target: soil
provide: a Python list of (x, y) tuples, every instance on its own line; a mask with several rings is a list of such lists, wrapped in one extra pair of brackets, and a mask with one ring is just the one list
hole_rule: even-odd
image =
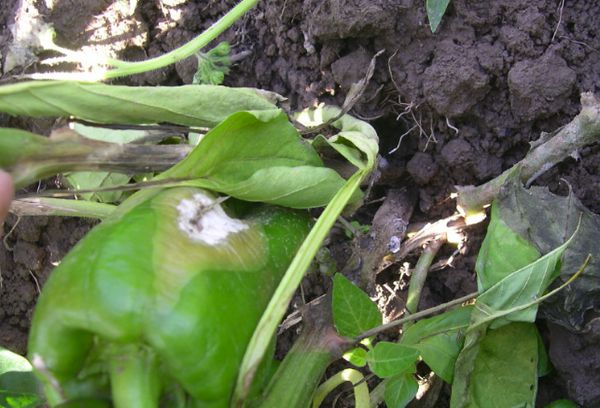
[[(376, 202), (358, 211), (357, 218), (368, 225), (377, 211), (377, 199), (385, 196), (390, 189), (407, 188), (416, 192), (416, 204), (410, 222), (434, 221), (453, 212), (453, 203), (448, 199), (455, 185), (482, 184), (524, 157), (531, 141), (566, 124), (580, 111), (579, 94), (588, 91), (600, 94), (600, 40), (599, 29), (600, 1), (576, 0), (565, 2), (502, 0), (491, 2), (453, 0), (436, 33), (430, 33), (423, 0), (262, 0), (255, 9), (220, 38), (231, 42), (234, 54), (249, 51), (249, 56), (237, 63), (225, 80), (227, 85), (269, 89), (287, 97), (293, 110), (323, 102), (341, 105), (350, 87), (364, 76), (370, 61), (379, 50), (383, 50), (363, 98), (356, 103), (351, 113), (374, 124), (381, 139), (379, 170), (369, 197)], [(98, 0), (4, 0), (0, 15), (0, 46), (4, 65), (13, 36), (9, 27), (24, 14), (54, 25), (59, 45), (73, 48), (90, 47), (97, 52), (108, 52), (127, 59), (148, 58), (167, 52), (199, 34), (237, 3), (232, 0), (139, 0), (134, 10), (122, 1)], [(27, 328), (38, 291), (54, 265), (90, 226), (89, 222), (66, 219), (22, 219), (0, 249), (0, 268), (4, 279), (0, 299), (0, 345), (25, 353)], [(600, 329), (577, 334), (539, 322), (556, 371), (541, 381), (538, 406), (558, 398), (570, 398), (585, 407), (600, 407)], [(579, 199), (591, 210), (600, 214), (600, 148), (596, 145), (581, 150), (579, 160), (567, 159), (535, 181), (558, 193), (566, 193), (569, 184)], [(485, 228), (469, 230), (467, 245), (453, 267), (430, 275), (421, 308), (470, 293), (475, 287), (473, 265)], [(143, 85), (191, 83), (197, 60), (193, 57), (167, 68), (127, 79), (130, 84)], [(327, 280), (311, 278), (304, 289), (315, 296), (326, 290)], [(347, 259), (348, 246), (337, 247), (338, 259)], [(380, 280), (398, 281), (397, 272), (386, 272)], [(31, 62), (39, 70), (33, 59), (13, 69), (18, 74)], [(3, 229), (8, 234), (17, 220), (9, 219)], [(1, 121), (15, 126), (15, 121), (0, 116)], [(27, 122), (29, 128), (43, 125)], [(392, 309), (403, 306), (400, 300)]]

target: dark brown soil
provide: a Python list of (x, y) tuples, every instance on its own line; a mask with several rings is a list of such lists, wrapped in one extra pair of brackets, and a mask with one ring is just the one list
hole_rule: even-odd
[[(355, 106), (352, 113), (375, 124), (381, 139), (380, 176), (373, 189), (373, 198), (384, 196), (389, 189), (403, 186), (416, 189), (418, 198), (412, 221), (434, 221), (451, 213), (453, 204), (448, 198), (455, 185), (480, 184), (498, 175), (525, 155), (532, 140), (569, 122), (579, 111), (579, 93), (586, 91), (600, 93), (600, 1), (578, 0), (563, 3), (538, 0), (452, 1), (436, 35), (429, 31), (423, 0), (264, 0), (222, 37), (232, 43), (234, 52), (251, 51), (250, 56), (238, 63), (226, 79), (227, 85), (265, 88), (286, 96), (294, 109), (323, 102), (341, 105), (350, 86), (364, 76), (372, 56), (384, 49), (365, 95)], [(140, 0), (133, 15), (119, 14), (111, 0), (56, 1), (50, 10), (44, 1), (33, 2), (44, 19), (55, 24), (60, 44), (73, 48), (92, 43), (101, 46), (103, 36), (122, 40), (113, 50), (130, 59), (151, 57), (170, 50), (197, 35), (237, 2), (232, 0)], [(37, 292), (36, 279), (41, 286), (54, 263), (82, 236), (89, 224), (73, 220), (23, 219), (7, 239), (12, 251), (0, 246), (0, 266), (4, 280), (0, 300), (0, 344), (25, 352), (25, 336)], [(555, 372), (542, 382), (539, 405), (559, 397), (570, 398), (585, 407), (600, 407), (600, 336), (594, 331), (575, 335), (553, 326), (545, 331)], [(579, 161), (569, 159), (542, 176), (537, 182), (561, 194), (568, 188), (559, 181), (565, 179), (585, 206), (600, 214), (600, 147), (592, 146), (581, 150)], [(429, 280), (422, 307), (463, 295), (474, 289), (473, 265), (484, 229), (472, 232), (466, 253), (460, 256), (454, 268), (436, 272)], [(129, 79), (132, 84), (189, 84), (196, 69), (194, 57), (168, 68)], [(12, 22), (16, 0), (5, 1), (0, 16), (0, 46), (11, 40), (6, 24)], [(365, 223), (374, 215), (377, 205), (360, 211)], [(4, 228), (7, 233), (15, 222), (11, 218)]]

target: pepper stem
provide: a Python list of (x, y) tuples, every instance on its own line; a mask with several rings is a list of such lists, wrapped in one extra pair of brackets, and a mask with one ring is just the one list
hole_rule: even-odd
[(137, 345), (130, 344), (123, 346), (118, 346), (118, 352), (115, 352), (110, 361), (110, 378), (112, 391), (113, 403), (115, 408), (154, 408), (158, 407), (159, 400), (161, 389), (161, 384), (156, 355), (151, 349)]

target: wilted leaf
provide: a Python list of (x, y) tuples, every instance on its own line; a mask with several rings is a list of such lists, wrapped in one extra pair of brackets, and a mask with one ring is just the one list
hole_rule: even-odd
[(364, 332), (382, 324), (382, 318), (376, 304), (370, 299), (366, 293), (356, 286), (341, 274), (334, 275), (332, 302), (333, 319), (337, 330), (340, 335), (350, 337), (355, 337)]
[(475, 309), (472, 314), (470, 330), (477, 326), (487, 325), (491, 328), (496, 328), (509, 322), (535, 322), (538, 306), (537, 299), (542, 296), (550, 284), (558, 275), (560, 271), (560, 259), (566, 249), (572, 242), (573, 237), (552, 251), (528, 265), (509, 275), (495, 284), (477, 298)]
[(406, 373), (411, 374), (417, 370), (415, 365), (419, 355), (418, 350), (412, 346), (408, 346), (397, 343), (385, 342), (383, 341), (376, 344), (374, 348), (367, 353), (367, 361), (372, 372), (381, 378), (386, 378)]
[(561, 274), (555, 285), (566, 282), (579, 268), (588, 254), (592, 254), (592, 259), (582, 276), (541, 306), (541, 316), (572, 330), (583, 330), (585, 325), (585, 315), (589, 310), (600, 310), (600, 256), (597, 256), (600, 239), (600, 216), (593, 214), (580, 203), (572, 193), (565, 197), (557, 196), (549, 192), (546, 188), (532, 187), (526, 191), (518, 180), (511, 180), (502, 190), (497, 199), (499, 215), (511, 229), (530, 242), (543, 254), (548, 252), (562, 243), (571, 236), (579, 225), (578, 232), (572, 243), (566, 250), (562, 258)]

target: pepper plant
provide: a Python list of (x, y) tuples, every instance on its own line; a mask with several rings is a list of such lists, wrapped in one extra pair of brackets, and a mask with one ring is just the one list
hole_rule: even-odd
[[(444, 381), (452, 384), (452, 407), (485, 407), (486, 397), (505, 394), (500, 406), (533, 405), (538, 375), (547, 371), (547, 361), (533, 322), (540, 302), (556, 294), (583, 273), (588, 261), (585, 242), (593, 241), (598, 219), (586, 214), (568, 212), (565, 228), (550, 241), (528, 236), (511, 223), (511, 208), (527, 208), (517, 171), (501, 177), (512, 197), (500, 196), (492, 208), (492, 219), (477, 265), (478, 292), (427, 311), (418, 311), (418, 299), (424, 278), (411, 281), (407, 317), (383, 326), (378, 309), (365, 294), (340, 274), (334, 276), (330, 307), (326, 300), (321, 318), (306, 322), (305, 330), (277, 369), (272, 360), (274, 334), (301, 280), (336, 219), (348, 205), (360, 202), (360, 185), (375, 166), (379, 139), (372, 127), (334, 107), (311, 108), (290, 117), (277, 107), (278, 95), (263, 91), (206, 85), (171, 87), (129, 87), (69, 81), (22, 82), (0, 87), (0, 111), (15, 115), (39, 117), (67, 117), (100, 125), (135, 125), (147, 133), (156, 127), (200, 136), (198, 145), (138, 145), (115, 139), (89, 140), (79, 126), (59, 132), (49, 139), (17, 129), (0, 129), (0, 165), (12, 172), (18, 188), (57, 173), (87, 170), (144, 175), (141, 182), (118, 187), (133, 192), (117, 206), (104, 203), (31, 197), (16, 201), (59, 215), (88, 216), (103, 219), (64, 259), (45, 286), (34, 315), (28, 352), (37, 380), (32, 377), (29, 362), (5, 350), (0, 350), (0, 403), (13, 407), (37, 406), (45, 400), (52, 406), (179, 407), (318, 407), (340, 382), (353, 382), (356, 407), (375, 406), (384, 399), (388, 406), (403, 407), (417, 394), (416, 363), (422, 360)], [(86, 78), (105, 79), (153, 69), (194, 54), (257, 2), (244, 0), (207, 32), (170, 54), (142, 63), (108, 60), (109, 71), (86, 74)], [(318, 386), (328, 364), (342, 355), (358, 368), (367, 368), (382, 381), (371, 391), (357, 368), (344, 369)], [(328, 149), (353, 165), (356, 172), (346, 180), (333, 169), (324, 166), (318, 153)], [(308, 132), (325, 124), (337, 129), (334, 136), (304, 139), (294, 125), (299, 123)], [(403, 330), (397, 342), (377, 342), (373, 336), (384, 330), (399, 327)], [(515, 382), (494, 353), (519, 368), (520, 378)], [(437, 8), (437, 25), (449, 1), (426, 3)], [(564, 283), (546, 294), (549, 284), (562, 273)], [(325, 207), (313, 224), (307, 209)], [(519, 339), (519, 348), (507, 347), (511, 339)], [(422, 263), (427, 268), (433, 258), (431, 252)], [(514, 195), (525, 201), (512, 206)]]

